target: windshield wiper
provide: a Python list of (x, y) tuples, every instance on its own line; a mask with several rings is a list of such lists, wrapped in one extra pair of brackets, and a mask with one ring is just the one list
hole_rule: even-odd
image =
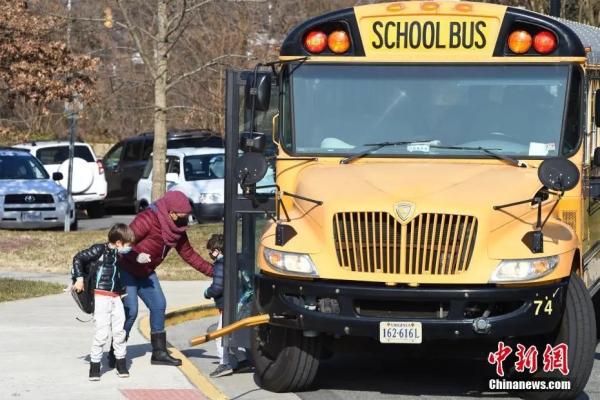
[(378, 150), (382, 148), (390, 146), (403, 145), (407, 145), (415, 143), (427, 143), (433, 141), (430, 139), (425, 140), (402, 141), (390, 142), (385, 142), (366, 144), (361, 145), (364, 146), (371, 146), (371, 147), (361, 152), (345, 158), (340, 161), (340, 164), (348, 164), (353, 161)]
[(502, 150), (500, 149), (493, 149), (481, 147), (452, 146), (434, 145), (430, 145), (430, 148), (457, 150), (478, 151), (483, 152), (497, 159), (508, 162), (510, 164), (515, 166), (525, 168), (529, 166), (526, 163), (522, 161), (512, 157), (498, 153), (494, 150)]

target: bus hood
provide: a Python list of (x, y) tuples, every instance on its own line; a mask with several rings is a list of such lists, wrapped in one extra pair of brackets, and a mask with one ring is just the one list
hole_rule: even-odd
[(298, 176), (296, 194), (324, 202), (321, 207), (315, 207), (314, 203), (295, 199), (295, 205), (315, 223), (322, 225), (331, 224), (330, 220), (336, 212), (381, 211), (396, 215), (396, 206), (400, 203), (408, 203), (413, 207), (410, 218), (421, 213), (435, 213), (471, 215), (490, 223), (488, 227), (493, 230), (533, 210), (529, 203), (500, 211), (493, 211), (493, 206), (532, 198), (542, 185), (537, 178), (537, 168), (519, 168), (514, 166), (495, 163), (469, 162), (436, 162), (424, 163), (404, 162), (358, 163), (346, 165), (337, 165), (318, 164), (306, 167)]

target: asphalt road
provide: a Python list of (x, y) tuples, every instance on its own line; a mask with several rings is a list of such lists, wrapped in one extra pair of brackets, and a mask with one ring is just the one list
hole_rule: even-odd
[(79, 223), (78, 221), (79, 230), (101, 230), (108, 229), (116, 223), (124, 223), (128, 224), (134, 219), (135, 215), (131, 214), (124, 214), (112, 213), (112, 210), (109, 210), (110, 214), (108, 214), (101, 218), (89, 219), (84, 213), (80, 212), (78, 213)]
[[(398, 352), (399, 348), (388, 345), (370, 344), (364, 341), (352, 341), (343, 343), (336, 349), (334, 357), (321, 363), (313, 391), (295, 393), (295, 397), (307, 400), (415, 399), (423, 400), (516, 399), (507, 393), (487, 391), (488, 380), (493, 374), (493, 370), (481, 357), (487, 356), (486, 349), (479, 352), (471, 347), (462, 349), (453, 344), (436, 348), (414, 348), (412, 352)], [(215, 317), (189, 322), (168, 328), (169, 341), (184, 352), (197, 367), (207, 375), (216, 367), (215, 344), (210, 343), (190, 349), (188, 342), (190, 338), (202, 334), (215, 322)], [(282, 395), (265, 392), (259, 389), (251, 373), (244, 373), (212, 380), (229, 398), (242, 399), (281, 399), (290, 398), (290, 394)], [(596, 350), (594, 370), (585, 391), (577, 400), (600, 400), (600, 344)], [(479, 354), (479, 359), (471, 357), (467, 352)]]

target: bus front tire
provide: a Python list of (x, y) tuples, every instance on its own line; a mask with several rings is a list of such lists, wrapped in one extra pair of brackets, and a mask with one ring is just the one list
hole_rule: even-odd
[[(573, 399), (584, 390), (589, 378), (594, 364), (596, 343), (596, 325), (594, 307), (588, 291), (580, 277), (572, 272), (567, 292), (565, 308), (561, 322), (550, 344), (555, 345), (562, 343), (568, 344), (568, 361), (569, 373), (567, 378), (557, 371), (552, 375), (545, 374), (539, 377), (560, 380), (566, 378), (570, 381), (571, 389), (567, 390), (535, 392), (523, 392), (518, 394), (523, 398), (530, 400), (568, 400)], [(539, 349), (541, 354), (544, 349)]]
[(314, 381), (319, 365), (322, 340), (320, 336), (314, 337), (304, 337), (302, 331), (268, 325), (255, 326), (252, 331), (251, 344), (251, 354), (259, 384), (263, 388), (270, 391), (279, 393), (284, 392), (297, 392), (307, 390)]

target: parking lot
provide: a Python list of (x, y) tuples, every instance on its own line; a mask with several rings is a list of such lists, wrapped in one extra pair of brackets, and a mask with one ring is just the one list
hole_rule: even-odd
[(78, 213), (79, 221), (79, 230), (87, 231), (90, 230), (100, 230), (109, 229), (113, 224), (118, 223), (124, 223), (128, 224), (134, 219), (135, 215), (130, 212), (126, 211), (122, 211), (109, 209), (107, 214), (100, 218), (89, 218), (83, 213)]

